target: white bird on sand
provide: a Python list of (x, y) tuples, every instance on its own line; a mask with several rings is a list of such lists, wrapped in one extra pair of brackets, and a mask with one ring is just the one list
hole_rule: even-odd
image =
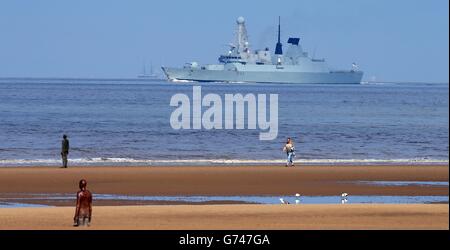
[(289, 204), (289, 202), (284, 200), (283, 198), (280, 198), (280, 202), (283, 204)]
[(297, 193), (294, 195), (296, 196), (295, 203), (298, 204), (300, 203), (300, 199), (299, 201), (300, 197), (300, 195), (301, 194)]
[(348, 193), (343, 193), (342, 192), (341, 197), (347, 197), (348, 195)]

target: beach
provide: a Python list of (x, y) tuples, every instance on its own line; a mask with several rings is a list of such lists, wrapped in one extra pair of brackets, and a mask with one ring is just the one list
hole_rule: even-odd
[(172, 166), (156, 167), (152, 166), (144, 167), (97, 167), (93, 166), (73, 167), (66, 169), (61, 169), (57, 167), (10, 167), (0, 168), (0, 193), (76, 193), (79, 179), (85, 178), (88, 182), (88, 188), (95, 193), (137, 195), (285, 195), (299, 193), (303, 195), (340, 195), (343, 191), (355, 195), (448, 195), (448, 187), (422, 186), (383, 186), (359, 185), (357, 181), (448, 181), (449, 167), (445, 166), (300, 166), (289, 168), (278, 166)]
[(0, 229), (51, 229), (55, 230), (108, 229), (190, 230), (207, 230), (218, 229), (227, 230), (240, 229), (244, 230), (295, 229), (444, 229), (449, 230), (448, 218), (449, 214), (448, 204), (416, 204), (404, 205), (304, 205), (300, 206), (272, 205), (188, 205), (166, 206), (104, 206), (94, 207), (91, 227), (71, 227), (74, 209), (70, 207), (0, 209)]
[[(74, 229), (71, 225), (74, 211), (75, 194), (78, 188), (78, 181), (83, 178), (88, 181), (88, 189), (94, 193), (93, 221), (91, 229), (448, 229), (449, 204), (302, 204), (298, 205), (266, 204), (158, 204), (124, 201), (95, 201), (95, 195), (104, 194), (170, 196), (192, 196), (196, 195), (211, 196), (240, 196), (257, 195), (288, 196), (296, 194), (316, 196), (333, 195), (337, 197), (344, 191), (351, 195), (448, 196), (448, 186), (420, 185), (362, 185), (360, 181), (397, 181), (448, 182), (449, 165), (423, 166), (414, 165), (394, 166), (390, 165), (338, 166), (321, 166), (298, 166), (291, 168), (280, 166), (175, 166), (119, 167), (79, 166), (66, 169), (54, 167), (8, 167), (0, 168), (0, 199), (10, 196), (25, 197), (30, 194), (43, 193), (70, 193), (74, 195), (74, 199), (60, 203), (47, 201), (43, 203), (57, 207), (0, 208), (0, 229)], [(29, 203), (34, 201), (23, 199)]]

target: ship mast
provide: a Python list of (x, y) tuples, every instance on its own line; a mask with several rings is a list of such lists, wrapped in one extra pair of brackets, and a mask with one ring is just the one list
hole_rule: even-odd
[(146, 63), (144, 59), (142, 70), (142, 75), (146, 75)]
[(278, 32), (278, 41), (276, 45), (275, 54), (277, 55), (281, 55), (283, 54), (282, 49), (282, 45), (280, 39), (281, 26), (280, 23), (280, 15), (279, 17)]
[(248, 38), (246, 29), (245, 24), (245, 19), (242, 17), (238, 17), (237, 21), (236, 21), (238, 26), (237, 33), (237, 50), (239, 53), (247, 51), (249, 47)]

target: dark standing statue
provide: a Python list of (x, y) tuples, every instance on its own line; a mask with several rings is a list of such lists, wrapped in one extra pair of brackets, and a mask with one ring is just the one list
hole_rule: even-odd
[(74, 226), (76, 226), (85, 225), (90, 226), (91, 219), (92, 213), (92, 196), (91, 192), (87, 190), (87, 181), (83, 179), (79, 181), (79, 185), (80, 191), (77, 192), (77, 196), (76, 209), (74, 219)]
[(62, 161), (63, 165), (62, 168), (67, 168), (68, 159), (69, 149), (69, 140), (67, 139), (67, 135), (63, 135), (62, 145), (61, 150)]

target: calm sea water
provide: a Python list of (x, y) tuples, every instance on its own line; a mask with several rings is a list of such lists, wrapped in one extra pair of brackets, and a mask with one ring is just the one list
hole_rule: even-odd
[(380, 162), (403, 163), (448, 163), (449, 153), (449, 89), (447, 84), (378, 84), (344, 85), (234, 84), (215, 83), (201, 84), (203, 95), (213, 92), (222, 96), (227, 93), (279, 94), (279, 133), (277, 139), (270, 141), (259, 141), (260, 130), (175, 130), (171, 128), (169, 119), (174, 107), (169, 106), (170, 98), (176, 93), (184, 93), (191, 97), (193, 83), (172, 83), (157, 81), (58, 79), (0, 79), (0, 166), (25, 165), (56, 165), (60, 163), (60, 147), (62, 134), (68, 134), (71, 145), (70, 159), (72, 164), (182, 164), (283, 162), (285, 155), (281, 150), (287, 137), (293, 137), (297, 151), (296, 161), (312, 163), (376, 163)]

